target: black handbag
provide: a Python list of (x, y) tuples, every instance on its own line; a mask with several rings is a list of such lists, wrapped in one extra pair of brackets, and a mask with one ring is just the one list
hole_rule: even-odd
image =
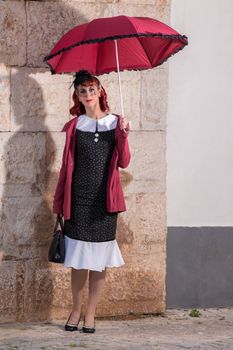
[[(50, 262), (59, 263), (63, 263), (65, 258), (65, 238), (63, 233), (64, 229), (64, 227), (62, 219), (60, 215), (58, 213), (54, 229), (53, 234), (52, 242), (51, 242), (48, 254), (48, 259)], [(61, 229), (57, 229), (59, 224), (60, 224)]]

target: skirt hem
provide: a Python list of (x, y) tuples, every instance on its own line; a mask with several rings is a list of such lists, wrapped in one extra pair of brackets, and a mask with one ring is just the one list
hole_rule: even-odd
[(64, 267), (69, 268), (73, 268), (78, 270), (83, 269), (87, 270), (96, 271), (102, 272), (103, 271), (107, 268), (121, 267), (122, 266), (126, 264), (124, 263), (120, 263), (122, 264), (116, 265), (117, 264), (107, 265), (103, 268), (102, 269), (95, 267), (88, 266), (90, 267), (83, 266), (81, 267), (74, 266), (71, 264), (64, 264)]

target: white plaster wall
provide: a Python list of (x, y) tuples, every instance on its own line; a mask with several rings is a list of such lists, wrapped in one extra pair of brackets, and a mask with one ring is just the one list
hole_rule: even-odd
[(182, 34), (188, 35), (189, 45), (169, 60), (169, 90), (167, 124), (167, 183), (167, 226), (233, 226), (233, 0), (172, 0), (170, 25)]

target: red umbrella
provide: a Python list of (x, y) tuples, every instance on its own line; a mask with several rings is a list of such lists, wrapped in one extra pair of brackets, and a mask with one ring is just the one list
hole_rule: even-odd
[[(84, 69), (95, 75), (99, 75), (115, 71), (130, 70), (142, 70), (152, 68), (161, 64), (188, 44), (188, 39), (185, 35), (181, 35), (176, 31), (167, 25), (155, 19), (144, 17), (131, 17), (122, 15), (106, 18), (99, 18), (92, 21), (75, 27), (69, 31), (59, 40), (50, 53), (43, 59), (50, 67), (52, 74), (74, 72)], [(119, 80), (120, 84), (120, 75)]]

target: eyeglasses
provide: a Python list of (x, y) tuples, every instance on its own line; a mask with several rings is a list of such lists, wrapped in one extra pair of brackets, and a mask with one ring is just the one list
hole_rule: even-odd
[(92, 96), (97, 94), (98, 90), (99, 89), (95, 86), (89, 86), (91, 87), (77, 89), (75, 92), (76, 95), (80, 97), (83, 97), (87, 95), (88, 94), (92, 95)]

